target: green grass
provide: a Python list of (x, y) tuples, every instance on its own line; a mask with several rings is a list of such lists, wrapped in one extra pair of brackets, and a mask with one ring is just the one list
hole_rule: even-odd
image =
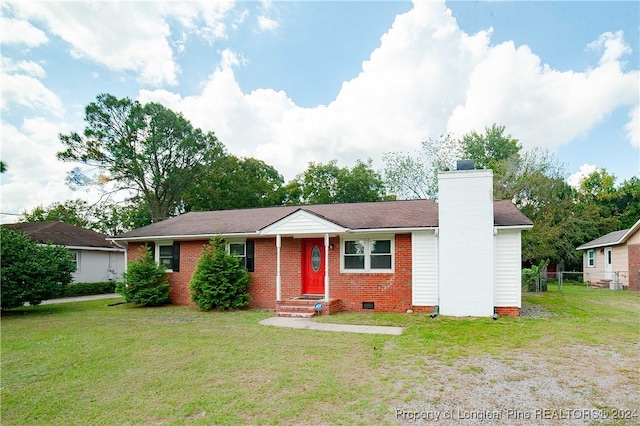
[[(107, 307), (109, 300), (21, 308), (2, 316), (2, 407), (1, 424), (295, 424), (304, 423), (371, 424), (388, 422), (398, 401), (416, 399), (410, 381), (402, 382), (401, 366), (425, 363), (425, 357), (450, 365), (459, 357), (493, 355), (516, 349), (538, 354), (577, 344), (605, 346), (637, 358), (639, 293), (584, 290), (580, 287), (565, 286), (562, 293), (550, 292), (524, 296), (527, 302), (541, 305), (550, 315), (545, 319), (505, 318), (498, 319), (430, 317), (416, 314), (340, 314), (321, 318), (321, 321), (406, 326), (403, 336), (371, 335), (288, 329), (262, 326), (257, 323), (273, 313), (260, 311), (204, 312), (184, 307), (137, 308), (129, 305)], [(468, 368), (467, 374), (482, 374), (482, 369)]]

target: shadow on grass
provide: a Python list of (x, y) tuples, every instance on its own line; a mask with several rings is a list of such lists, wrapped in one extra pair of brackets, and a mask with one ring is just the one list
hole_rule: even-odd
[(46, 315), (71, 313), (74, 312), (81, 312), (93, 310), (100, 308), (106, 308), (117, 300), (114, 298), (112, 299), (102, 299), (91, 301), (72, 302), (48, 304), (42, 304), (35, 306), (24, 306), (7, 310), (2, 310), (0, 313), (2, 319), (27, 316), (30, 317)]

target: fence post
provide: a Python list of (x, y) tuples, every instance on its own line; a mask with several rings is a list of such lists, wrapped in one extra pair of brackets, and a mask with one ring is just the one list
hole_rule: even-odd
[(563, 281), (563, 277), (564, 271), (562, 271), (559, 273), (558, 282), (558, 289), (560, 293), (562, 290)]

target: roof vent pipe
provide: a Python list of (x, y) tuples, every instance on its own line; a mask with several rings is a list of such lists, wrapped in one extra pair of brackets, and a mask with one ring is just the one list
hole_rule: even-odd
[(465, 170), (474, 170), (475, 166), (473, 160), (457, 160), (456, 163), (456, 170), (460, 171)]

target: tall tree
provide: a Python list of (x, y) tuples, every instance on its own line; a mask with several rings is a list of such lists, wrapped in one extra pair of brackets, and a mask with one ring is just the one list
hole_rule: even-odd
[(90, 224), (88, 203), (83, 200), (78, 199), (74, 200), (68, 200), (63, 203), (57, 202), (46, 207), (42, 206), (38, 206), (30, 211), (24, 211), (19, 220), (22, 222), (39, 222), (58, 221), (81, 227), (86, 227)]
[(520, 164), (520, 157), (522, 148), (517, 139), (513, 138), (511, 134), (505, 135), (505, 126), (494, 124), (489, 127), (485, 127), (485, 133), (481, 134), (474, 131), (464, 135), (460, 143), (461, 147), (461, 154), (463, 158), (473, 160), (476, 168), (483, 169), (492, 169), (494, 176), (494, 192), (500, 197), (506, 184), (505, 179), (508, 172), (518, 168)]
[(299, 175), (286, 186), (285, 190), (289, 197), (286, 204), (318, 204), (378, 201), (385, 198), (385, 187), (381, 175), (372, 169), (372, 161), (363, 162), (358, 160), (356, 165), (351, 170), (347, 167), (341, 168), (337, 166), (337, 159), (325, 164), (311, 162), (305, 172)]
[(144, 105), (126, 98), (120, 99), (108, 94), (100, 94), (96, 101), (87, 106), (85, 112), (86, 126), (82, 135), (75, 132), (59, 137), (66, 149), (58, 154), (58, 158), (64, 161), (75, 161), (99, 167), (104, 173), (101, 178), (79, 183), (101, 184), (112, 182), (116, 189), (134, 190), (150, 208), (152, 220), (156, 222), (178, 213), (185, 189), (193, 182), (224, 153), (224, 147), (211, 132), (206, 133), (192, 127), (191, 123), (182, 116), (154, 102)]
[(186, 211), (197, 210), (221, 210), (241, 208), (264, 207), (282, 205), (285, 196), (283, 188), (284, 178), (278, 173), (276, 169), (260, 160), (249, 158), (243, 159), (230, 155), (217, 160), (216, 167), (206, 169), (201, 177), (196, 181), (185, 191), (184, 200)]
[(430, 139), (421, 143), (421, 149), (411, 154), (400, 152), (388, 152), (384, 154), (385, 170), (384, 168), (385, 184), (389, 193), (393, 194), (400, 199), (437, 198), (438, 186), (437, 176), (440, 171), (452, 170), (456, 160), (461, 158), (460, 142), (449, 134), (436, 139)]

